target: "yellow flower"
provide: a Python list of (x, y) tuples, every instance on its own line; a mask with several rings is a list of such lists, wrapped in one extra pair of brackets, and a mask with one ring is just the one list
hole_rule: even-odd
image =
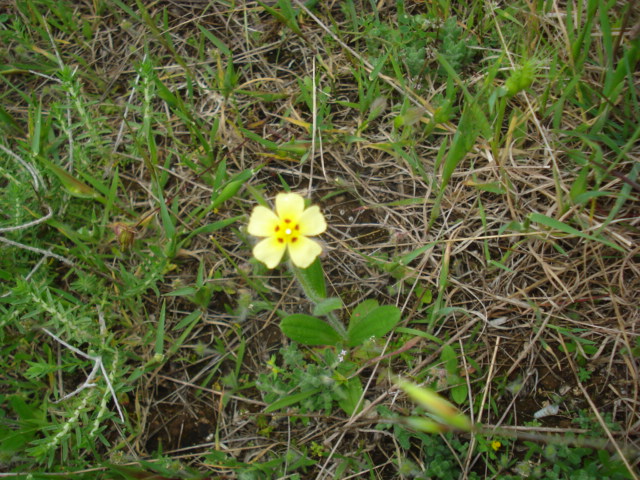
[(499, 450), (499, 449), (502, 445), (500, 441), (492, 441), (491, 444), (491, 448), (495, 451)]
[(303, 196), (293, 193), (281, 193), (276, 196), (275, 203), (275, 213), (264, 206), (256, 206), (251, 215), (247, 229), (249, 234), (259, 237), (266, 237), (253, 247), (253, 255), (271, 269), (278, 265), (287, 249), (293, 263), (300, 268), (307, 268), (322, 251), (320, 244), (306, 237), (322, 234), (326, 229), (327, 224), (318, 206), (312, 206), (305, 209)]

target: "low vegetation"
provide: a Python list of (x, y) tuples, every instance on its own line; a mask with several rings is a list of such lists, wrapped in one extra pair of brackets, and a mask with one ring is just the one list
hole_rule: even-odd
[[(637, 479), (640, 456), (640, 148), (639, 99), (640, 13), (637, 3), (608, 0), (560, 1), (264, 0), (79, 1), (0, 0), (0, 306), (0, 476), (9, 478), (166, 479), (230, 478), (369, 479)], [(271, 216), (258, 208), (257, 227), (246, 228), (257, 206), (271, 208), (280, 192), (295, 192), (320, 209), (300, 224), (323, 251), (309, 267), (296, 252), (271, 269), (251, 254)], [(289, 253), (296, 242), (287, 229)]]

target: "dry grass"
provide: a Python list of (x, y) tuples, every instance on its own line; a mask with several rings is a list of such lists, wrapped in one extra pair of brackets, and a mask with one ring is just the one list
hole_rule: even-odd
[[(440, 215), (429, 229), (429, 220), (439, 186), (438, 148), (455, 133), (455, 118), (425, 138), (420, 132), (446, 85), (432, 79), (419, 82), (382, 76), (379, 84), (386, 103), (380, 115), (364, 130), (359, 129), (368, 116), (345, 104), (360, 102), (352, 69), (369, 70), (366, 49), (334, 0), (298, 18), (303, 35), (296, 35), (256, 3), (173, 0), (145, 5), (153, 24), (130, 17), (120, 7), (96, 15), (90, 3), (76, 4), (77, 16), (96, 23), (90, 43), (51, 32), (55, 44), (40, 46), (71, 63), (75, 55), (83, 59), (82, 92), (99, 103), (88, 108), (105, 116), (99, 136), (110, 159), (102, 165), (105, 185), (117, 165), (121, 184), (118, 200), (141, 219), (159, 205), (147, 164), (130, 144), (143, 107), (139, 92), (131, 88), (141, 80), (132, 66), (146, 57), (153, 60), (156, 75), (175, 94), (187, 99), (192, 117), (204, 127), (220, 121), (210, 153), (195, 143), (186, 121), (157, 96), (152, 103), (160, 173), (168, 175), (163, 198), (175, 205), (177, 227), (186, 232), (219, 220), (250, 213), (256, 191), (270, 199), (286, 184), (321, 205), (329, 224), (322, 261), (333, 294), (343, 297), (348, 311), (367, 297), (402, 308), (403, 326), (422, 330), (455, 347), (469, 392), (467, 411), (475, 421), (521, 438), (542, 438), (550, 433), (586, 432), (570, 422), (584, 409), (602, 425), (611, 451), (640, 452), (638, 339), (640, 334), (639, 191), (635, 188), (610, 224), (606, 219), (640, 154), (640, 146), (632, 145), (599, 187), (609, 193), (584, 206), (568, 202), (578, 171), (571, 150), (584, 151), (585, 143), (566, 134), (594, 118), (567, 101), (558, 126), (539, 110), (557, 102), (562, 90), (546, 84), (547, 64), (531, 88), (510, 100), (511, 123), (506, 121), (498, 150), (480, 138), (455, 172), (443, 196)], [(219, 290), (176, 356), (138, 380), (125, 403), (135, 434), (126, 440), (125, 458), (144, 458), (162, 445), (164, 454), (226, 478), (234, 477), (233, 471), (202, 460), (214, 447), (245, 463), (259, 463), (275, 455), (320, 444), (326, 454), (303, 478), (332, 478), (341, 458), (371, 458), (372, 471), (352, 471), (342, 478), (394, 478), (400, 445), (390, 431), (376, 430), (378, 405), (405, 413), (413, 407), (389, 382), (388, 371), (425, 380), (447, 376), (440, 358), (443, 346), (424, 338), (412, 341), (409, 353), (366, 364), (360, 375), (365, 386), (365, 410), (349, 419), (341, 412), (309, 414), (306, 422), (292, 420), (296, 413), (263, 414), (265, 402), (252, 384), (284, 342), (275, 310), (309, 312), (310, 306), (291, 278), (278, 269), (255, 279), (245, 235), (239, 225), (196, 236), (179, 251), (158, 287), (163, 294), (195, 283), (200, 262)], [(558, 47), (559, 59), (572, 68), (562, 16), (523, 14), (532, 52)], [(256, 168), (243, 192), (196, 222), (190, 213), (210, 201), (215, 170), (223, 160), (230, 175)], [(605, 236), (624, 250), (623, 254), (604, 244), (552, 230), (535, 223), (521, 231), (503, 228), (513, 222), (523, 225), (531, 213), (542, 213), (594, 235), (606, 223)], [(127, 337), (139, 357), (149, 361), (154, 346), (142, 344), (151, 321), (157, 320), (163, 299), (149, 291), (141, 297), (147, 318), (135, 318)], [(400, 144), (394, 122), (406, 97), (422, 117), (400, 149), (418, 161), (422, 174), (389, 147)], [(265, 285), (261, 295), (276, 306), (239, 322), (234, 310), (240, 292), (259, 298), (247, 276)], [(219, 87), (229, 58), (202, 38), (201, 28), (210, 32), (231, 49), (238, 82), (227, 97)], [(294, 154), (276, 154), (247, 136), (241, 128), (275, 143), (299, 142), (308, 154), (304, 162)], [(167, 333), (195, 307), (182, 297), (165, 297)], [(456, 309), (431, 321), (429, 304), (419, 302), (419, 288), (443, 293), (442, 304)], [(46, 109), (49, 79), (31, 74), (21, 84), (40, 94)], [(530, 425), (534, 412), (562, 397), (560, 413)], [(138, 231), (138, 250), (159, 239), (154, 220)], [(457, 458), (464, 472), (485, 472), (479, 453)], [(582, 81), (601, 86), (604, 74), (598, 64), (585, 68)], [(399, 335), (380, 345), (380, 357), (402, 347), (411, 338)], [(390, 272), (385, 266), (425, 245), (430, 246), (410, 262)], [(301, 100), (301, 79), (310, 80), (315, 110)], [(141, 267), (135, 250), (117, 262), (131, 272)], [(467, 89), (482, 82), (487, 70), (463, 73)], [(394, 2), (378, 2), (380, 19), (395, 17)], [(6, 107), (16, 119), (27, 115), (16, 96), (4, 93), (16, 102)], [(511, 39), (502, 37), (504, 51), (515, 67), (520, 54), (510, 50)], [(239, 385), (232, 389), (223, 379), (237, 368)], [(602, 142), (603, 164), (617, 155)], [(493, 193), (475, 187), (492, 183), (506, 193)], [(510, 455), (521, 458), (526, 447), (516, 442)], [(407, 9), (418, 14), (425, 5), (409, 1)], [(406, 454), (420, 465), (419, 448)], [(515, 394), (506, 387), (516, 379), (521, 387)], [(638, 455), (627, 453), (628, 462), (637, 468)], [(622, 427), (613, 432), (602, 416)], [(592, 44), (593, 56), (602, 50), (597, 40)], [(443, 268), (449, 268), (445, 286), (440, 279)], [(613, 123), (621, 106), (611, 106)], [(479, 50), (481, 58), (500, 55)], [(111, 441), (123, 440), (114, 428)]]

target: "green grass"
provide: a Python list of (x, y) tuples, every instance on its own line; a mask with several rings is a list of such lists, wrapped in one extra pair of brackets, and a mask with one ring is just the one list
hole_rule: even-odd
[[(639, 124), (637, 12), (631, 2), (430, 2), (347, 0), (340, 2), (266, 2), (154, 3), (101, 0), (86, 3), (19, 0), (0, 16), (0, 476), (31, 478), (206, 478), (637, 478), (638, 462), (638, 268)], [(269, 205), (279, 191), (297, 191), (321, 207), (328, 223), (322, 258), (324, 291), (317, 299), (296, 270), (268, 270), (250, 255), (254, 241), (245, 228), (254, 205)], [(434, 389), (474, 422), (471, 431), (454, 427), (397, 388), (399, 376)], [(560, 407), (557, 415), (534, 418), (547, 404)]]

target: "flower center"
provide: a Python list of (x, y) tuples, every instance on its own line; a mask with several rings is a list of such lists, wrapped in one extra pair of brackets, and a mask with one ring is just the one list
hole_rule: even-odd
[(294, 243), (298, 241), (300, 234), (299, 235), (300, 225), (288, 218), (284, 218), (275, 226), (274, 231), (276, 238), (279, 243), (284, 244)]

